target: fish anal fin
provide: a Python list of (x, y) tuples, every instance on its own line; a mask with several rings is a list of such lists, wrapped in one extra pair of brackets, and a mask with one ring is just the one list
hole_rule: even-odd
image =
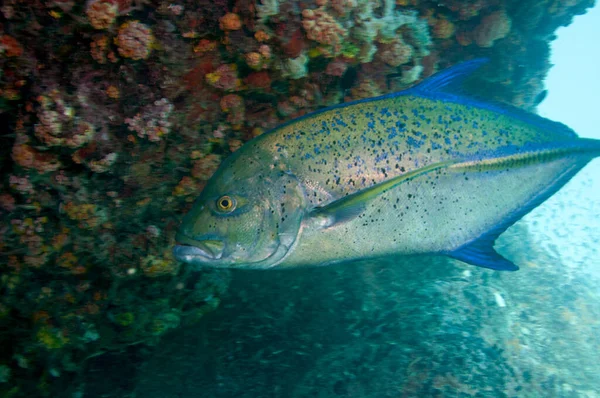
[[(516, 222), (555, 193), (589, 161), (592, 156), (584, 156), (582, 160), (568, 167), (559, 175), (545, 188), (523, 205), (507, 215), (501, 222), (478, 238), (456, 249), (445, 254), (451, 257), (470, 264), (491, 269), (498, 270), (514, 271), (519, 269), (516, 265), (503, 257), (495, 251), (493, 247), (497, 238)], [(465, 167), (470, 167), (467, 162), (455, 167), (458, 169)], [(594, 155), (592, 146), (590, 153)]]
[(494, 231), (485, 235), (484, 235), (478, 239), (463, 246), (458, 249), (446, 254), (451, 257), (469, 264), (490, 269), (502, 271), (515, 271), (520, 268), (516, 265), (496, 252), (493, 246), (494, 242), (498, 235)]

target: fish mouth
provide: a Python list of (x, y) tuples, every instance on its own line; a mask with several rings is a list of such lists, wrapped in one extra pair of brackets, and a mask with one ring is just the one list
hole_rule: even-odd
[(173, 250), (174, 257), (179, 261), (191, 263), (195, 262), (212, 261), (219, 260), (222, 258), (225, 246), (223, 242), (219, 240), (208, 239), (204, 240), (196, 240), (180, 235), (176, 237), (176, 244)]

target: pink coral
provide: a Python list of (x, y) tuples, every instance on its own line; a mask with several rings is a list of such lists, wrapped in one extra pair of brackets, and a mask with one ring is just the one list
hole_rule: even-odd
[(350, 11), (356, 7), (357, 7), (357, 1), (355, 0), (331, 0), (330, 5), (333, 10), (340, 16), (342, 16), (347, 15)]
[(76, 148), (80, 147), (91, 140), (95, 132), (94, 127), (89, 123), (80, 119), (75, 117), (73, 108), (67, 104), (59, 91), (55, 89), (50, 91), (44, 95), (40, 95), (37, 99), (41, 106), (37, 113), (39, 123), (35, 125), (34, 130), (36, 137), (47, 146), (67, 146), (71, 148)]
[(308, 38), (328, 47), (322, 49), (324, 54), (330, 56), (334, 56), (341, 52), (343, 40), (347, 35), (347, 30), (342, 27), (335, 19), (322, 8), (313, 10), (309, 9), (303, 10), (302, 15), (303, 19), (302, 24), (307, 34)]
[(89, 3), (87, 8), (86, 13), (91, 24), (94, 28), (100, 30), (109, 28), (113, 24), (117, 17), (119, 12), (117, 4), (113, 1), (109, 0), (94, 0)]
[(221, 109), (225, 112), (229, 112), (233, 110), (236, 110), (243, 107), (243, 99), (239, 95), (233, 94), (229, 94), (220, 99), (220, 103)]
[(9, 178), (9, 184), (11, 188), (17, 191), (22, 194), (34, 194), (34, 189), (29, 179), (29, 176), (19, 177), (12, 174)]
[(264, 59), (268, 60), (270, 59), (272, 54), (271, 49), (268, 45), (264, 44), (261, 44), (258, 51), (264, 58)]
[(459, 19), (464, 20), (468, 20), (479, 15), (480, 11), (486, 6), (486, 2), (483, 0), (451, 0), (446, 2), (446, 7), (455, 12), (459, 14)]
[(244, 122), (245, 116), (245, 110), (243, 98), (241, 96), (234, 94), (228, 94), (221, 99), (220, 104), (222, 111), (229, 114), (227, 119), (231, 124), (235, 126), (239, 125)]
[(479, 47), (492, 47), (494, 42), (507, 36), (510, 31), (512, 23), (505, 11), (497, 11), (484, 17), (475, 29), (473, 33), (475, 41)]
[(397, 37), (390, 43), (386, 44), (382, 44), (378, 53), (378, 57), (387, 64), (394, 67), (407, 63), (411, 58), (413, 54), (413, 50), (411, 46), (407, 44), (399, 37)]
[(352, 99), (362, 99), (374, 97), (381, 95), (381, 92), (379, 87), (371, 78), (367, 77), (363, 77), (359, 79), (359, 84), (351, 89), (351, 93)]
[(137, 21), (130, 21), (121, 25), (119, 29), (117, 38), (115, 38), (115, 43), (118, 47), (118, 51), (121, 56), (135, 60), (147, 59), (149, 57), (154, 39), (151, 30), (148, 26)]
[(164, 135), (168, 134), (171, 124), (169, 120), (169, 117), (173, 109), (173, 106), (165, 97), (160, 100), (156, 100), (152, 105), (146, 107), (132, 118), (126, 118), (124, 122), (128, 125), (128, 129), (137, 133), (138, 137), (147, 139), (153, 142), (159, 142)]
[(440, 39), (447, 39), (451, 37), (455, 32), (455, 27), (454, 23), (445, 18), (440, 18), (435, 20), (432, 31), (433, 37)]
[(335, 59), (328, 64), (325, 71), (326, 74), (332, 76), (341, 77), (346, 71), (348, 67), (348, 64), (342, 60), (338, 59)]
[(223, 64), (218, 67), (214, 72), (206, 74), (205, 79), (211, 86), (224, 90), (228, 91), (238, 89), (241, 85), (241, 81), (238, 76), (236, 64)]
[(1, 208), (9, 212), (16, 210), (15, 200), (14, 197), (7, 193), (2, 193), (4, 194), (0, 194), (0, 208)]

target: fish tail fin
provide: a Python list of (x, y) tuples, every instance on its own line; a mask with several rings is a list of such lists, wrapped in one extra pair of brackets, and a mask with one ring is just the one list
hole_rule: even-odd
[(579, 141), (580, 141), (581, 149), (582, 152), (589, 153), (592, 157), (596, 157), (600, 156), (600, 140), (598, 139), (586, 138), (580, 138)]

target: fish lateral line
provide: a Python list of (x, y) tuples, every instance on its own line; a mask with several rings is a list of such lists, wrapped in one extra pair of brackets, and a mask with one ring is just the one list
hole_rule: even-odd
[(591, 158), (600, 155), (600, 141), (591, 139), (579, 139), (571, 145), (563, 147), (555, 147), (545, 148), (498, 157), (467, 160), (461, 159), (436, 162), (382, 182), (337, 200), (325, 206), (314, 208), (309, 214), (309, 218), (314, 219), (319, 227), (325, 229), (347, 222), (359, 216), (365, 209), (368, 202), (394, 188), (415, 178), (438, 170), (445, 169), (455, 172), (481, 172), (524, 167), (551, 162), (568, 156), (587, 155)]
[(600, 155), (600, 144), (598, 140), (588, 139), (578, 139), (574, 144), (579, 144), (579, 140), (584, 145), (575, 145), (563, 147), (557, 147), (517, 153), (505, 156), (470, 160), (459, 162), (449, 165), (449, 169), (456, 171), (490, 171), (508, 168), (512, 169), (550, 162), (570, 156), (588, 155), (591, 158)]

